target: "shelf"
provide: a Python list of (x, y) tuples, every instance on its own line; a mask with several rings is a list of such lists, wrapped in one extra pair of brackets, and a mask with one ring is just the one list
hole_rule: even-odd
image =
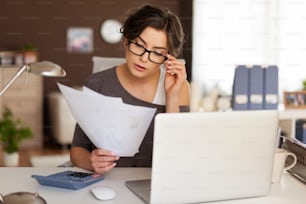
[(280, 110), (279, 113), (279, 117), (281, 120), (288, 119), (306, 119), (306, 109), (289, 109), (285, 110)]
[(296, 120), (302, 119), (306, 119), (306, 109), (288, 109), (284, 110), (279, 110), (279, 125), (282, 131), (283, 131), (290, 137), (295, 137), (295, 132)]

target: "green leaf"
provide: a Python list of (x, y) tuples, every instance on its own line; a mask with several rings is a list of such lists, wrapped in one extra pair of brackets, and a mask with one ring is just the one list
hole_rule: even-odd
[(21, 120), (17, 119), (14, 119), (13, 115), (10, 109), (6, 107), (5, 107), (3, 112), (2, 114), (2, 118), (0, 121), (0, 140), (2, 143), (3, 147), (6, 152), (11, 153), (18, 151), (20, 143), (25, 139), (29, 138), (33, 136), (33, 134), (32, 130), (28, 127), (24, 127)]

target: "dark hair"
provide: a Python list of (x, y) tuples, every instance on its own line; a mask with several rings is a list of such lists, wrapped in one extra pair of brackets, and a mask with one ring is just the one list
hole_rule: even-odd
[(126, 39), (132, 40), (138, 37), (143, 31), (147, 27), (152, 27), (159, 30), (163, 30), (166, 32), (169, 50), (169, 53), (177, 57), (181, 52), (184, 41), (184, 34), (181, 23), (178, 17), (173, 13), (169, 10), (151, 6), (150, 5), (146, 5), (141, 8), (137, 10), (128, 17), (120, 31)]

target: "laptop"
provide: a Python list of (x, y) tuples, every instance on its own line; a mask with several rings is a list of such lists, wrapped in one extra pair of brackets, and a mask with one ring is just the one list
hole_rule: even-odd
[(303, 183), (306, 184), (306, 165), (302, 164), (301, 162), (297, 162), (295, 166), (292, 169), (288, 170), (287, 171), (294, 176)]
[(225, 200), (252, 197), (263, 196), (269, 194), (271, 185), (272, 171), (275, 147), (278, 129), (278, 112), (271, 110), (260, 110), (256, 111), (244, 111), (197, 113), (162, 113), (157, 115), (155, 119), (152, 173), (151, 180), (126, 181), (126, 186), (146, 203), (193, 203)]

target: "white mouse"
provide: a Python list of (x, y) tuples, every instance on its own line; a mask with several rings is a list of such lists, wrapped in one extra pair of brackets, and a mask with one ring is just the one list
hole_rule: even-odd
[(94, 187), (90, 190), (91, 192), (97, 199), (102, 200), (109, 200), (113, 199), (116, 195), (115, 191), (112, 188), (104, 186), (98, 186)]

